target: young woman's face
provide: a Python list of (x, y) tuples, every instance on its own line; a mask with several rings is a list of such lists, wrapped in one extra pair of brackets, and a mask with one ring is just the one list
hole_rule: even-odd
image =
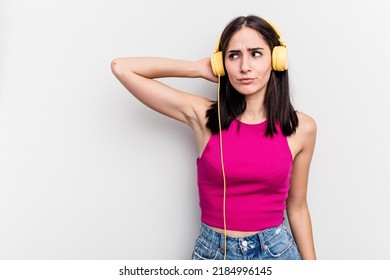
[(271, 63), (271, 50), (266, 42), (255, 29), (243, 27), (232, 36), (226, 49), (224, 61), (226, 70), (228, 74), (230, 82), (237, 91), (246, 96), (258, 94), (264, 94), (265, 92), (272, 68)]

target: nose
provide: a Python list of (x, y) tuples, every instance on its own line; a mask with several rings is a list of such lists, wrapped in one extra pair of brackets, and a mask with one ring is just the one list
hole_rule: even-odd
[(250, 71), (251, 71), (250, 63), (250, 59), (249, 59), (248, 55), (243, 55), (241, 61), (240, 69), (241, 73), (246, 73)]

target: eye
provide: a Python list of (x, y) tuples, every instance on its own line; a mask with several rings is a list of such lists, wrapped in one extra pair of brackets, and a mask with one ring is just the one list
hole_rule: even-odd
[(230, 53), (229, 52), (228, 58), (231, 60), (237, 59), (239, 57), (238, 53), (234, 53), (236, 52), (232, 53), (234, 52)]
[(253, 57), (261, 57), (263, 55), (262, 52), (258, 51), (253, 51), (252, 54)]

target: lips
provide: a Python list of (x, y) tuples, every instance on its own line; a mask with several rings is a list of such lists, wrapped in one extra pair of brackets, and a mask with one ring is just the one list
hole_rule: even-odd
[(252, 78), (240, 78), (242, 79), (238, 79), (240, 83), (245, 84), (250, 84), (255, 80)]

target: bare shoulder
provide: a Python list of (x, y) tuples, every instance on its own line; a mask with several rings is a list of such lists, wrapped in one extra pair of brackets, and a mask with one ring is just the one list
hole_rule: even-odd
[[(288, 138), (289, 143), (292, 154), (294, 159), (304, 151), (309, 151), (313, 150), (316, 140), (317, 126), (315, 120), (307, 114), (301, 112), (297, 112), (298, 119), (299, 123), (295, 133)], [(302, 156), (299, 157), (302, 158)]]
[[(297, 113), (299, 121), (299, 124), (296, 130), (295, 136), (295, 140), (300, 144), (298, 144), (299, 150), (298, 155), (299, 153), (303, 154), (307, 154), (309, 159), (310, 157), (313, 152), (316, 141), (317, 127), (317, 125), (314, 119), (308, 115), (304, 113), (300, 112)], [(300, 153), (303, 152), (305, 153)]]
[(317, 125), (315, 120), (310, 116), (306, 114), (301, 112), (297, 112), (298, 120), (299, 120), (299, 124), (297, 128), (297, 134), (302, 134), (306, 136), (311, 135), (315, 135), (317, 130)]

